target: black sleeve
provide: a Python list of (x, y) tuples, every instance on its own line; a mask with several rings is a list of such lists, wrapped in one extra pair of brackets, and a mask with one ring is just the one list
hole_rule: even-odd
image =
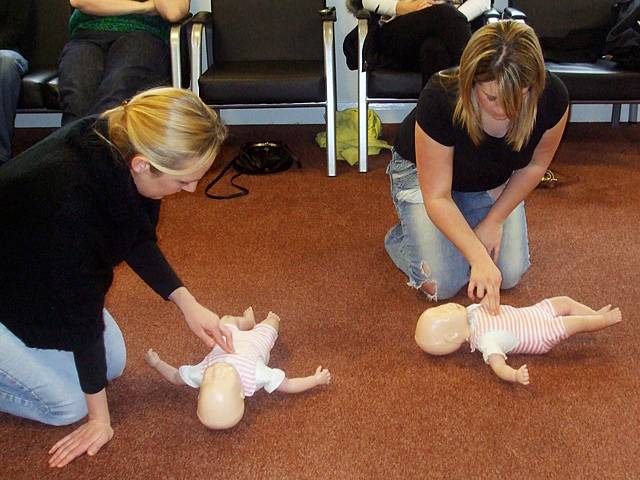
[(126, 258), (126, 262), (155, 292), (165, 299), (177, 288), (182, 287), (182, 283), (166, 259), (154, 240), (148, 240), (136, 245), (129, 253)]
[(566, 87), (560, 78), (550, 72), (547, 77), (547, 84), (545, 87), (545, 108), (548, 112), (545, 116), (545, 131), (555, 126), (561, 119), (569, 104), (569, 95)]
[(436, 74), (429, 81), (427, 85), (421, 93), (417, 107), (416, 114), (416, 121), (423, 131), (440, 144), (447, 146), (453, 146), (454, 142), (452, 112), (452, 107), (449, 102), (445, 91)]
[(86, 394), (95, 394), (102, 390), (107, 385), (106, 373), (107, 369), (106, 364), (106, 355), (103, 335), (101, 335), (94, 343), (81, 350), (74, 350), (73, 355), (82, 391)]

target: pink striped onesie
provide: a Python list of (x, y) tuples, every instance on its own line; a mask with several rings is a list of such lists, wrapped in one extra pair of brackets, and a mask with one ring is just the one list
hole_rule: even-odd
[(499, 316), (491, 316), (485, 306), (476, 304), (468, 307), (471, 334), (469, 340), (472, 352), (477, 349), (483, 353), (484, 361), (488, 362), (489, 355), (496, 353), (506, 358), (506, 353), (517, 353), (540, 354), (547, 352), (561, 341), (568, 337), (561, 317), (557, 316), (550, 301), (546, 299), (530, 307), (517, 308), (501, 304)]
[(189, 365), (181, 366), (178, 370), (181, 377), (186, 384), (199, 389), (206, 368), (216, 363), (228, 363), (235, 367), (239, 374), (245, 397), (251, 396), (258, 390), (263, 388), (270, 393), (281, 384), (285, 377), (284, 371), (267, 367), (271, 349), (274, 345), (277, 338), (277, 331), (271, 325), (263, 324), (258, 324), (251, 330), (245, 331), (239, 330), (235, 325), (227, 325), (232, 334), (235, 353), (229, 355), (216, 345), (210, 353), (196, 366)]

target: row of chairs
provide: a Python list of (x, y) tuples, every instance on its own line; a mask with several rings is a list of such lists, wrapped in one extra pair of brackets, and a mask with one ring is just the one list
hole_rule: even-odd
[[(243, 0), (241, 9), (237, 0), (212, 0), (212, 12), (201, 12), (171, 27), (172, 84), (178, 87), (190, 82), (191, 88), (208, 104), (217, 108), (306, 107), (324, 107), (326, 113), (327, 141), (327, 172), (329, 176), (336, 176), (335, 124), (336, 102), (335, 47), (334, 25), (336, 20), (335, 7), (327, 8), (325, 0)], [(37, 2), (35, 32), (38, 51), (32, 60), (30, 73), (24, 78), (19, 108), (21, 112), (58, 110), (56, 68), (57, 54), (66, 40), (69, 3), (62, 0)], [(573, 103), (609, 103), (614, 105), (612, 123), (618, 124), (621, 104), (630, 103), (629, 121), (637, 121), (637, 106), (640, 102), (640, 72), (623, 71), (610, 61), (599, 60), (592, 63), (548, 63), (548, 68), (560, 76), (567, 85)], [(358, 68), (358, 106), (360, 114), (359, 141), (359, 171), (367, 172), (367, 140), (366, 111), (371, 106), (389, 103), (412, 103), (417, 101), (421, 85), (420, 74), (386, 69), (367, 71), (360, 57)], [(546, 0), (519, 0), (510, 2), (503, 15), (523, 22), (524, 16), (519, 10), (527, 11), (527, 22), (542, 32), (549, 17), (539, 13), (550, 8)], [(357, 15), (359, 49), (361, 53), (367, 31), (369, 13), (361, 10)], [(586, 4), (592, 11), (595, 4), (610, 6), (611, 0), (589, 0)], [(485, 13), (486, 21), (495, 21), (502, 15), (493, 10)], [(556, 23), (562, 19), (551, 17)]]

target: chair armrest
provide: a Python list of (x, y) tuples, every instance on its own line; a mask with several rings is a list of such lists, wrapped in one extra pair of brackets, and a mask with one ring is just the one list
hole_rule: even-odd
[(371, 17), (371, 13), (369, 10), (365, 9), (362, 9), (358, 11), (355, 16), (358, 19), (364, 19), (369, 20)]
[(515, 8), (511, 7), (506, 7), (503, 12), (502, 17), (505, 20), (511, 20), (524, 22), (527, 17), (525, 13)]
[(500, 12), (496, 9), (495, 8), (491, 8), (491, 9), (485, 11), (482, 16), (483, 18), (483, 24), (487, 24), (496, 22), (500, 20), (501, 16)]
[(212, 12), (206, 11), (200, 11), (194, 15), (190, 22), (194, 24), (190, 36), (190, 60), (191, 66), (190, 70), (191, 82), (191, 89), (195, 94), (199, 95), (199, 86), (198, 81), (202, 72), (201, 64), (202, 50), (202, 35), (206, 35), (207, 45), (204, 46), (207, 59), (207, 65), (210, 67), (213, 63), (213, 53), (211, 48), (207, 48), (211, 43), (211, 28), (213, 16)]
[(335, 7), (329, 7), (319, 10), (319, 13), (323, 22), (326, 21), (336, 22), (337, 17), (336, 16), (336, 11)]
[(206, 24), (210, 23), (212, 20), (212, 12), (206, 11), (200, 11), (194, 15), (192, 21), (193, 23)]

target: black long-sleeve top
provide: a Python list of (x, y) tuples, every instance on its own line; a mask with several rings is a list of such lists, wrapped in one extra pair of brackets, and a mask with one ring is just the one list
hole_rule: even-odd
[(4, 49), (17, 51), (28, 59), (30, 53), (33, 47), (32, 43), (33, 33), (31, 29), (35, 27), (32, 21), (33, 4), (33, 0), (2, 0), (0, 3), (0, 49)]
[(158, 294), (166, 298), (182, 284), (156, 244), (155, 230), (161, 202), (143, 197), (138, 193), (126, 163), (96, 132), (94, 128), (106, 135), (105, 123), (90, 117), (66, 126), (0, 167), (0, 321), (29, 347), (60, 349), (73, 352), (82, 390), (86, 393), (96, 393), (106, 386), (106, 363), (103, 338), (104, 324), (102, 314), (105, 296), (113, 281), (113, 267), (124, 260)]

